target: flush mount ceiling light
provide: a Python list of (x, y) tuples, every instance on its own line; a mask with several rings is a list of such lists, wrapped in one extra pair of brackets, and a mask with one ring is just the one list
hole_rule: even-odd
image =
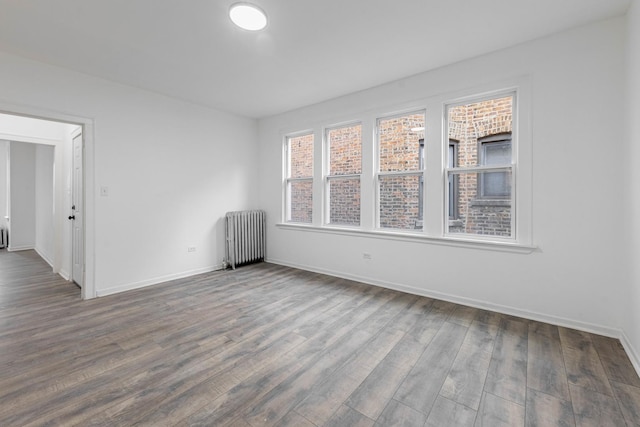
[(261, 30), (267, 26), (267, 17), (263, 10), (256, 6), (248, 3), (235, 3), (230, 7), (229, 14), (230, 18), (234, 24), (243, 29), (251, 31), (256, 31)]

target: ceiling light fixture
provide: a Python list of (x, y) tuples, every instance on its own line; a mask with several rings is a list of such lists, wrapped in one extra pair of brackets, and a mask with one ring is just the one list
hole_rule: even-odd
[(259, 31), (266, 27), (267, 23), (267, 18), (265, 12), (255, 5), (247, 3), (234, 3), (229, 10), (229, 16), (233, 23), (239, 27), (251, 31)]

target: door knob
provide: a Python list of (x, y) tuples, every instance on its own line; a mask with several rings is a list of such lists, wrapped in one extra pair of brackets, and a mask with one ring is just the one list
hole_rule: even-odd
[(75, 215), (72, 215), (67, 218), (70, 220), (75, 220)]

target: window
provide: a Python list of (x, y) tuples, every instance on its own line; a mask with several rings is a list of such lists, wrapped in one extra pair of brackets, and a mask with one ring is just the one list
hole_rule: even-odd
[(362, 162), (362, 128), (360, 124), (352, 125), (328, 129), (325, 137), (328, 154), (328, 173), (326, 179), (326, 192), (329, 210), (328, 217), (328, 223), (341, 225), (360, 226), (360, 208), (361, 204), (360, 193)]
[(377, 175), (378, 189), (378, 224), (380, 228), (400, 229), (409, 230), (422, 229), (423, 205), (422, 197), (424, 182), (424, 142), (425, 112), (416, 112), (410, 114), (378, 119), (377, 124), (378, 148), (378, 171)]
[[(482, 165), (486, 166), (507, 165), (511, 165), (511, 134), (495, 135), (479, 139), (480, 147), (480, 160)], [(506, 198), (510, 197), (510, 182), (507, 172), (488, 172), (483, 174), (483, 178), (480, 184), (480, 197), (485, 198)]]
[[(450, 94), (439, 94), (399, 106), (366, 109), (354, 115), (339, 117), (333, 123), (315, 122), (313, 130), (292, 133), (286, 140), (287, 153), (283, 185), (283, 226), (305, 231), (424, 242), (448, 245), (526, 252), (531, 252), (533, 239), (532, 179), (531, 82), (527, 76), (503, 82), (501, 88), (491, 84), (476, 88), (476, 93), (465, 90)], [(323, 146), (316, 144), (321, 137)]]
[[(449, 221), (446, 232), (452, 233), (503, 238), (512, 238), (514, 215), (512, 184), (514, 172), (512, 153), (512, 138), (514, 93), (510, 95), (476, 101), (459, 105), (451, 105), (447, 107), (447, 125), (449, 149), (448, 155), (447, 180), (448, 186), (446, 193), (449, 219), (453, 219), (452, 212), (456, 215), (456, 221)], [(451, 148), (451, 140), (457, 141), (457, 150)]]
[(287, 170), (286, 187), (286, 220), (289, 222), (300, 223), (311, 223), (313, 210), (313, 155), (314, 137), (313, 133), (308, 133), (303, 135), (288, 137), (286, 139)]

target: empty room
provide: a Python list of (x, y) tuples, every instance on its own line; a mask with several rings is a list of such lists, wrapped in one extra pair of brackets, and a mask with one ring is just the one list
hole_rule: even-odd
[(318, 1), (230, 0), (160, 1), (0, 0), (0, 425), (5, 426), (502, 426), (640, 426), (640, 167), (640, 23), (640, 0), (480, 0)]

